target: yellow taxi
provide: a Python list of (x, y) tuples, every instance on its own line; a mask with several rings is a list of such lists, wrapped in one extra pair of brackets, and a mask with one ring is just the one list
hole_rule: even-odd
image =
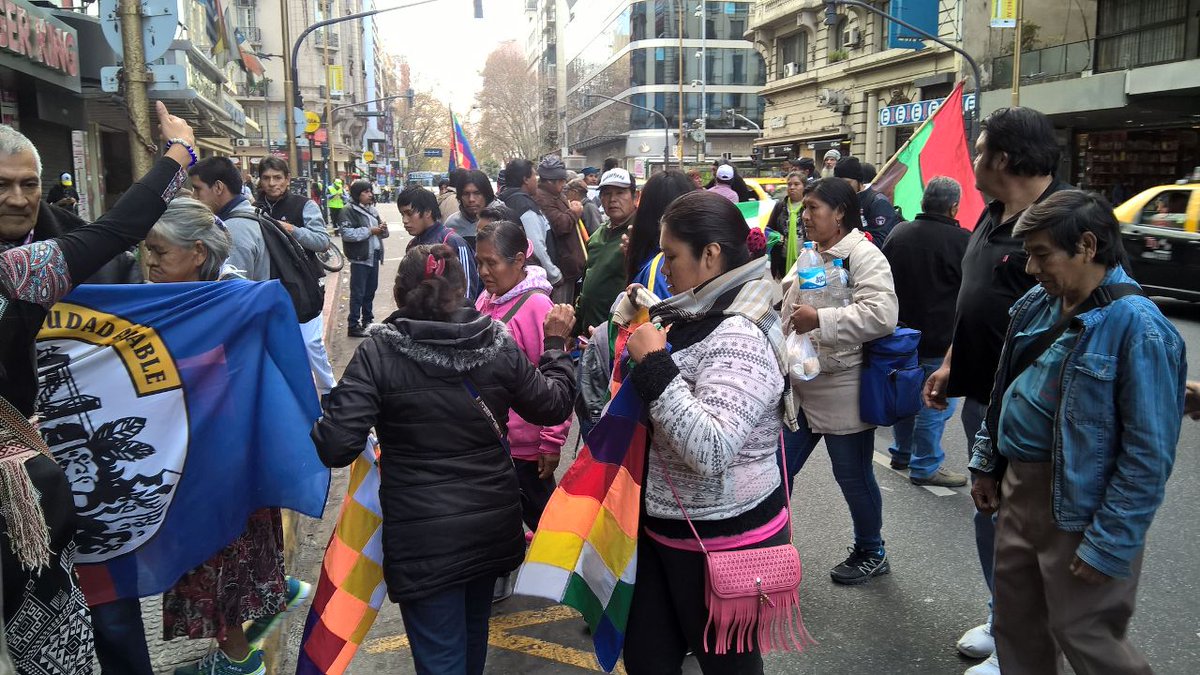
[(1200, 302), (1200, 181), (1159, 186), (1145, 190), (1117, 207), (1114, 212), (1120, 222), (1123, 242), (1131, 263), (1131, 274), (1150, 294)]

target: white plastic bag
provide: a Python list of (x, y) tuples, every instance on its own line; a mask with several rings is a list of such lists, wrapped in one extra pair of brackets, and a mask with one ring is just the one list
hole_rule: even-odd
[(820, 374), (820, 367), (817, 349), (810, 334), (793, 333), (788, 336), (786, 343), (791, 373), (792, 377), (802, 381), (808, 381)]

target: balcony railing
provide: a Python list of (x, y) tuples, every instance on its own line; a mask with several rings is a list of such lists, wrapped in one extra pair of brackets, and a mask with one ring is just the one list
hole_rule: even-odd
[[(1021, 83), (1032, 83), (1068, 79), (1081, 76), (1082, 72), (1091, 68), (1093, 43), (1086, 40), (1022, 52), (1021, 57)], [(1012, 87), (1012, 75), (1013, 57), (1009, 55), (993, 59), (992, 84), (994, 88)]]
[(254, 45), (262, 45), (262, 28), (255, 26), (241, 27), (240, 29), (248, 42)]
[(1183, 60), (1185, 56), (1187, 20), (1141, 27), (1135, 30), (1112, 35), (1098, 36), (1096, 40), (1096, 72), (1104, 72), (1127, 69)]
[(253, 83), (237, 83), (236, 88), (237, 96), (242, 97), (264, 97), (267, 95), (265, 82), (257, 82)]
[(785, 17), (790, 20), (794, 20), (796, 13), (801, 10), (819, 10), (823, 8), (823, 0), (767, 0), (763, 2), (758, 2), (754, 4), (749, 17), (749, 29), (764, 26)]

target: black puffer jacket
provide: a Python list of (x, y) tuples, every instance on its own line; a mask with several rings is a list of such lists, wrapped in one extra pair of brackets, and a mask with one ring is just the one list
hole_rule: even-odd
[(511, 458), (463, 382), (466, 373), (503, 429), (511, 406), (525, 421), (546, 426), (562, 423), (571, 413), (576, 388), (571, 360), (561, 349), (563, 339), (550, 338), (537, 368), (522, 354), (504, 326), (470, 308), (462, 308), (447, 322), (417, 321), (392, 315), (362, 343), (330, 397), (324, 417), (316, 423), (312, 435), (323, 461), (330, 466), (348, 466), (361, 452), (371, 426), (376, 428), (381, 446), (384, 571), (390, 599), (397, 602), (420, 598), (479, 577), (507, 573), (521, 564), (524, 548), (519, 489)]

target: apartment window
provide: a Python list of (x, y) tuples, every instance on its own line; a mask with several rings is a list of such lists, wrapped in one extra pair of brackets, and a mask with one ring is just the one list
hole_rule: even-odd
[(1184, 0), (1100, 0), (1097, 11), (1096, 70), (1100, 72), (1119, 70), (1182, 60), (1185, 56), (1188, 1)]
[(845, 49), (844, 35), (848, 27), (848, 19), (844, 16), (840, 17), (835, 25), (829, 28), (828, 45), (828, 50), (830, 53)]
[[(878, 39), (877, 50), (882, 51), (888, 48), (889, 35), (893, 27), (891, 21), (882, 16), (875, 16), (876, 22), (879, 28), (876, 32)], [(890, 16), (891, 4), (889, 0), (880, 4), (879, 9)]]
[(777, 39), (776, 46), (777, 78), (789, 77), (807, 71), (808, 35), (806, 31), (801, 30), (795, 33)]

